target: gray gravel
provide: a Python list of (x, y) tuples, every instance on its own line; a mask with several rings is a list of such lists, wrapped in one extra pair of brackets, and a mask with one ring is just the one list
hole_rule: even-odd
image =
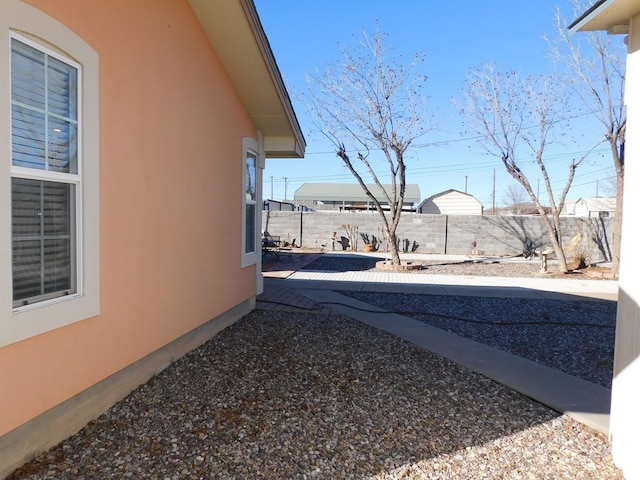
[[(588, 300), (538, 300), (510, 298), (434, 296), (403, 294), (387, 294), (343, 291), (343, 294), (375, 306), (406, 315), (434, 326), (509, 352), (611, 389), (615, 340), (616, 302)], [(430, 274), (518, 277), (541, 277), (539, 261), (484, 261), (471, 259), (463, 262), (426, 262), (426, 268), (417, 273)], [(311, 270), (346, 271), (362, 271), (375, 269), (375, 263), (384, 258), (353, 255), (330, 256), (326, 254), (304, 268)], [(576, 278), (574, 274), (563, 278)]]
[[(408, 271), (407, 274), (428, 274), (481, 276), (526, 277), (544, 278), (555, 273), (554, 278), (576, 279), (584, 278), (583, 272), (579, 271), (569, 274), (559, 275), (554, 261), (549, 261), (549, 274), (540, 273), (541, 264), (538, 259), (525, 260), (521, 258), (502, 258), (470, 257), (462, 261), (423, 260), (414, 262), (421, 264), (425, 268)], [(340, 255), (325, 254), (309, 264), (301, 268), (301, 270), (332, 271), (338, 272), (353, 271), (375, 271), (376, 263), (388, 258), (381, 254), (377, 255), (339, 254)]]
[(616, 302), (611, 301), (557, 300), (508, 298), (369, 293), (365, 292), (343, 291), (343, 294), (375, 306), (406, 315), (434, 326), (500, 349), (611, 389), (615, 340)]
[(618, 470), (613, 466), (606, 437), (503, 386), (390, 335), (338, 315), (256, 310), (162, 372), (76, 435), (26, 465), (11, 478), (66, 479), (189, 479), (208, 478), (235, 479), (343, 479), (622, 479)]

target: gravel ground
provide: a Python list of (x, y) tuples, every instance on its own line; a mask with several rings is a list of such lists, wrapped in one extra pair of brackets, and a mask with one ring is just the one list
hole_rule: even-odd
[(65, 479), (188, 479), (211, 478), (234, 479), (466, 479), (622, 479), (619, 471), (613, 466), (606, 437), (503, 386), (389, 334), (337, 315), (256, 310), (153, 378), (76, 435), (23, 467), (10, 478)]
[[(576, 279), (585, 278), (583, 272), (579, 271), (568, 274), (559, 274), (554, 261), (549, 261), (548, 274), (540, 273), (541, 262), (536, 259), (529, 260), (519, 259), (505, 259), (501, 261), (494, 259), (486, 259), (481, 258), (472, 258), (462, 261), (430, 261), (426, 260), (414, 262), (423, 264), (424, 268), (406, 272), (413, 274), (427, 274), (482, 276), (525, 277), (545, 278), (552, 274), (555, 278)], [(326, 254), (300, 269), (305, 270), (332, 271), (338, 272), (351, 271), (375, 271), (376, 262), (386, 260), (385, 256), (378, 255), (374, 256), (341, 254), (337, 255)], [(595, 279), (589, 276), (590, 280)]]
[[(550, 300), (540, 299), (536, 300), (511, 298), (433, 296), (403, 294), (386, 294), (344, 291), (343, 294), (375, 306), (406, 315), (432, 325), (562, 371), (611, 389), (615, 336), (616, 302), (606, 301)], [(437, 262), (418, 272), (424, 274), (471, 275), (515, 277), (541, 276), (538, 261), (513, 262)], [(375, 269), (375, 263), (384, 258), (349, 255), (321, 257), (304, 268), (309, 270), (360, 271)], [(564, 277), (575, 278), (573, 274)]]
[(460, 297), (402, 294), (384, 294), (365, 292), (344, 291), (340, 293), (364, 302), (417, 319), (431, 325), (500, 349), (595, 383), (611, 388), (615, 339), (616, 303), (611, 301), (592, 301), (475, 297)]

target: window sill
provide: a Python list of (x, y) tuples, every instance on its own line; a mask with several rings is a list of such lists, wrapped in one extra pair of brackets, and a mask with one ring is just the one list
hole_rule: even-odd
[(4, 346), (53, 330), (96, 316), (100, 313), (98, 297), (94, 295), (77, 295), (58, 298), (15, 309), (0, 323), (0, 347)]

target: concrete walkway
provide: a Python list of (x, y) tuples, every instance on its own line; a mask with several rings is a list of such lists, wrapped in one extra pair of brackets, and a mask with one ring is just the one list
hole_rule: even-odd
[(373, 272), (340, 272), (298, 271), (305, 263), (293, 257), (290, 261), (265, 273), (265, 293), (258, 297), (258, 301), (273, 301), (278, 298), (288, 298), (288, 304), (310, 306), (301, 297), (372, 326), (386, 331), (488, 377), (604, 433), (609, 433), (610, 390), (604, 387), (545, 366), (431, 326), (414, 319), (385, 311), (340, 294), (339, 291), (350, 290), (386, 293), (398, 292), (431, 295), (513, 297), (567, 300), (579, 297), (584, 300), (593, 299), (617, 300), (618, 285), (616, 281), (555, 279), (551, 278), (522, 278), (432, 275)]

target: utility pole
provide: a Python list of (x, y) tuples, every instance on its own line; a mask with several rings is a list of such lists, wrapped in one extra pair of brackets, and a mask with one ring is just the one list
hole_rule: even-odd
[(273, 176), (270, 176), (271, 189), (270, 198), (272, 201), (273, 199)]
[(596, 182), (596, 188), (595, 197), (598, 197), (599, 195), (599, 179), (597, 179)]
[(492, 203), (492, 209), (493, 215), (496, 215), (496, 201), (495, 197), (496, 193), (495, 194), (496, 189), (495, 170), (495, 168), (494, 167), (493, 174), (493, 184)]
[(465, 184), (464, 193), (467, 193), (467, 181), (468, 177), (469, 176), (465, 175)]
[(288, 200), (287, 199), (287, 183), (288, 177), (283, 177), (284, 179), (285, 188), (284, 195), (284, 201)]

